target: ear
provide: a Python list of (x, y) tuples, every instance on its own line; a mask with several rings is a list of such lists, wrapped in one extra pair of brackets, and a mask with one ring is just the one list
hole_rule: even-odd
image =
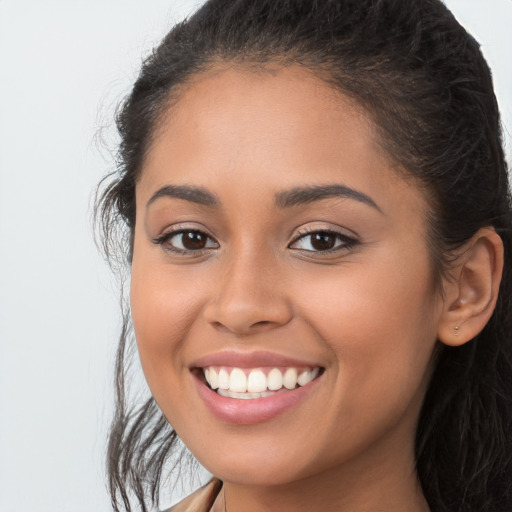
[(443, 343), (450, 346), (459, 346), (473, 339), (484, 327), (490, 318), (496, 305), (503, 267), (503, 244), (501, 239), (492, 228), (481, 228), (461, 250), (454, 268), (443, 282), (444, 292), (444, 304), (438, 327), (438, 339)]

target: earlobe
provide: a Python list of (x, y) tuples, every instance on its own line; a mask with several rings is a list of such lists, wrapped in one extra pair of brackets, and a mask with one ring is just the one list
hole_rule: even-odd
[(442, 343), (452, 346), (459, 346), (473, 339), (484, 327), (490, 318), (495, 307), (502, 275), (503, 263), (503, 244), (501, 239), (492, 228), (481, 228), (462, 249), (451, 275), (452, 279), (446, 280), (444, 284), (445, 297), (443, 310), (438, 327), (438, 338)]

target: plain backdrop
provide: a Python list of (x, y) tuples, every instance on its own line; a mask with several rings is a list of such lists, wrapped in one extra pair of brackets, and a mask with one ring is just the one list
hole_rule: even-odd
[[(112, 124), (115, 107), (132, 84), (142, 59), (173, 23), (202, 2), (198, 0), (0, 0), (0, 512), (101, 512), (111, 510), (105, 487), (104, 461), (105, 439), (112, 408), (112, 366), (117, 335), (120, 324), (117, 285), (94, 245), (91, 226), (92, 192), (100, 177), (113, 168), (112, 154), (97, 142), (100, 133), (112, 150), (116, 140)], [(512, 154), (512, 30), (512, 0), (448, 0), (447, 4), (480, 43), (494, 73), (496, 89), (504, 120), (508, 160)]]

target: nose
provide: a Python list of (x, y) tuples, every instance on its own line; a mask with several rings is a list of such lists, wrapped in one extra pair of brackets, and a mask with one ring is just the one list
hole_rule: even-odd
[(206, 305), (204, 311), (204, 317), (206, 321), (217, 329), (224, 330), (239, 335), (247, 335), (272, 329), (286, 325), (292, 318), (291, 302), (287, 299), (284, 279), (277, 268), (277, 263), (262, 259), (257, 256), (240, 256), (226, 264), (215, 280), (210, 300)]

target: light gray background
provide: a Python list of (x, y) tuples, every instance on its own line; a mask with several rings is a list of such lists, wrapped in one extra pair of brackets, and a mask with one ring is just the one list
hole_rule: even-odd
[[(93, 244), (91, 222), (91, 193), (102, 175), (113, 167), (110, 154), (99, 150), (94, 140), (100, 126), (111, 147), (116, 144), (111, 125), (115, 105), (129, 89), (142, 59), (173, 22), (190, 12), (201, 0), (50, 0), (0, 0), (0, 512), (100, 512), (110, 510), (104, 483), (103, 460), (106, 432), (112, 408), (111, 370), (119, 324), (116, 284)], [(448, 6), (480, 42), (494, 72), (496, 88), (507, 132), (507, 154), (511, 162), (512, 102), (512, 0), (448, 0)]]

